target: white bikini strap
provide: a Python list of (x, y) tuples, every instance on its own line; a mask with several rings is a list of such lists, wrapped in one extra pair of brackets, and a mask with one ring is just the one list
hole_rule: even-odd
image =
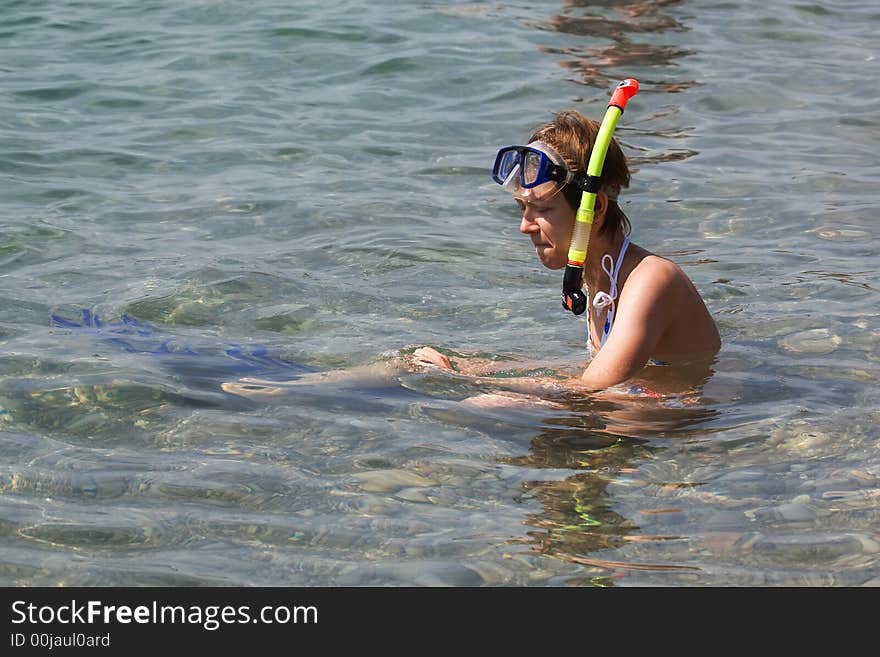
[[(601, 262), (602, 268), (610, 280), (610, 288), (609, 293), (602, 291), (597, 292), (593, 300), (593, 305), (597, 310), (601, 310), (614, 303), (617, 296), (617, 282), (620, 268), (624, 259), (625, 253), (629, 244), (629, 238), (625, 237), (616, 264), (612, 257), (608, 254), (604, 255)], [(606, 258), (609, 264), (606, 264)]]
[(603, 270), (609, 278), (610, 282), (610, 288), (608, 293), (601, 291), (597, 292), (593, 300), (593, 307), (598, 311), (610, 306), (600, 340), (600, 346), (603, 346), (610, 332), (614, 318), (615, 303), (618, 293), (617, 285), (619, 272), (623, 262), (625, 254), (629, 244), (629, 238), (625, 237), (616, 262), (609, 254), (605, 254), (602, 259), (601, 264)]

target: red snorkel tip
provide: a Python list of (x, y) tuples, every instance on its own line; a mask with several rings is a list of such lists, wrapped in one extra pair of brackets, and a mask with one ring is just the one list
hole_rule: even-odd
[(623, 112), (626, 105), (630, 98), (638, 93), (639, 88), (639, 84), (637, 80), (632, 78), (628, 78), (620, 82), (615, 89), (608, 104), (608, 107), (614, 106), (618, 108)]

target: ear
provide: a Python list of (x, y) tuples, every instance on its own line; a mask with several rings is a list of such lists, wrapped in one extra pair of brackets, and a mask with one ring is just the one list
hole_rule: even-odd
[(604, 226), (606, 212), (608, 208), (608, 196), (604, 190), (600, 190), (597, 194), (594, 206), (594, 224), (599, 228), (603, 228)]

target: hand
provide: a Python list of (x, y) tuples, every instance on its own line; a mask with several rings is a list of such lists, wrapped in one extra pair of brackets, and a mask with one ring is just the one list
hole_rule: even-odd
[(533, 395), (509, 391), (501, 391), (490, 393), (484, 393), (466, 398), (460, 402), (464, 405), (484, 409), (517, 407), (530, 406), (536, 406), (552, 408), (564, 408), (562, 404)]
[(422, 365), (431, 365), (439, 367), (442, 369), (452, 370), (454, 369), (451, 361), (448, 357), (431, 347), (420, 347), (413, 352), (412, 356), (414, 363)]

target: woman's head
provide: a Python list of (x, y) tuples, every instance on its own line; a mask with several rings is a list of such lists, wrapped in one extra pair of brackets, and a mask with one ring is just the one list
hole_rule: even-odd
[[(587, 118), (576, 110), (563, 110), (555, 115), (552, 120), (538, 127), (529, 138), (529, 143), (540, 140), (553, 147), (563, 158), (567, 167), (573, 172), (586, 173), (591, 151), (600, 127), (599, 123)], [(603, 190), (608, 196), (608, 205), (600, 232), (614, 234), (619, 227), (627, 235), (630, 231), (630, 222), (618, 205), (617, 198), (621, 188), (629, 187), (630, 175), (626, 159), (616, 139), (612, 139), (607, 152), (601, 177)], [(572, 209), (576, 211), (580, 204), (582, 192), (573, 185), (567, 184), (563, 187), (562, 192)]]

